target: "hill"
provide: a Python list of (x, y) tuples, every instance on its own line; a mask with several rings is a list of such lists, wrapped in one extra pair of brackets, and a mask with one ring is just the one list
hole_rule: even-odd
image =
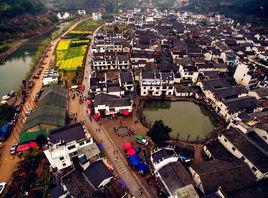
[(1, 0), (0, 3), (0, 42), (2, 42), (11, 39), (16, 39), (25, 38), (40, 34), (45, 31), (52, 26), (56, 19), (53, 15), (47, 13), (43, 3), (39, 0)]

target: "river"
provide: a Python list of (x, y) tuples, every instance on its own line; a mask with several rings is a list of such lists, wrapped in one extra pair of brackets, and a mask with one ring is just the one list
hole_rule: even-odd
[(145, 101), (143, 110), (143, 114), (147, 122), (152, 123), (156, 120), (163, 120), (166, 125), (172, 129), (170, 136), (175, 139), (178, 138), (183, 140), (187, 140), (189, 134), (189, 141), (194, 141), (198, 138), (200, 140), (205, 137), (211, 132), (212, 132), (215, 127), (216, 121), (212, 116), (208, 110), (203, 106), (198, 105), (192, 102), (186, 101), (179, 101), (175, 102), (165, 101)]
[[(10, 91), (13, 90), (15, 91), (22, 83), (22, 82), (25, 78), (26, 74), (30, 69), (30, 65), (39, 45), (37, 44), (42, 42), (42, 41), (50, 36), (51, 32), (49, 32), (33, 40), (29, 41), (30, 42), (29, 44), (25, 44), (19, 48), (13, 53), (7, 57), (7, 58), (4, 62), (0, 63), (0, 97), (1, 97)], [(36, 43), (34, 44), (30, 44), (32, 43)]]

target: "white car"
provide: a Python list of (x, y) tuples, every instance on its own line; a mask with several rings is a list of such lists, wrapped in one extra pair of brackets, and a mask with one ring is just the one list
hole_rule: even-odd
[(29, 114), (33, 111), (31, 109), (27, 109), (25, 112), (25, 115), (28, 116), (29, 116)]
[(1, 183), (0, 184), (0, 196), (4, 190), (6, 184), (7, 183), (3, 182)]

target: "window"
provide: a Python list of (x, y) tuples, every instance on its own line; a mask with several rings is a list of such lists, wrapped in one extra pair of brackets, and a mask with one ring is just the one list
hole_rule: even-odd
[(257, 171), (256, 167), (253, 166), (251, 169), (255, 172)]
[(62, 161), (63, 159), (64, 161), (64, 157), (62, 155), (59, 159)]
[(155, 92), (155, 94), (158, 94), (160, 92)]
[(144, 96), (146, 93), (147, 92), (143, 92)]
[(85, 142), (79, 142), (80, 147), (81, 146), (85, 144)]
[(69, 145), (68, 150), (70, 150), (76, 148), (76, 146), (74, 145), (70, 146)]
[(237, 149), (234, 147), (232, 147), (232, 150), (235, 151)]
[(242, 155), (241, 160), (244, 161), (245, 159), (244, 155), (243, 157)]
[(227, 142), (227, 140), (228, 139), (224, 138), (224, 141)]
[(66, 163), (61, 164), (64, 166), (66, 166)]
[(92, 141), (89, 139), (85, 141), (87, 142), (85, 143), (90, 143)]
[(161, 87), (156, 87), (156, 89), (159, 89)]

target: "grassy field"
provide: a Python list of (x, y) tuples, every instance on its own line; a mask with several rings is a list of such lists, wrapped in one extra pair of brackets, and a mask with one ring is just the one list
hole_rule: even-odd
[(96, 21), (92, 19), (88, 19), (90, 20), (87, 20), (79, 24), (75, 29), (75, 31), (94, 31), (97, 27), (101, 25), (100, 22)]
[(69, 39), (67, 41), (66, 39), (60, 41), (56, 49), (56, 66), (59, 70), (70, 71), (75, 71), (83, 67), (83, 62), (90, 40), (75, 40), (73, 41)]

